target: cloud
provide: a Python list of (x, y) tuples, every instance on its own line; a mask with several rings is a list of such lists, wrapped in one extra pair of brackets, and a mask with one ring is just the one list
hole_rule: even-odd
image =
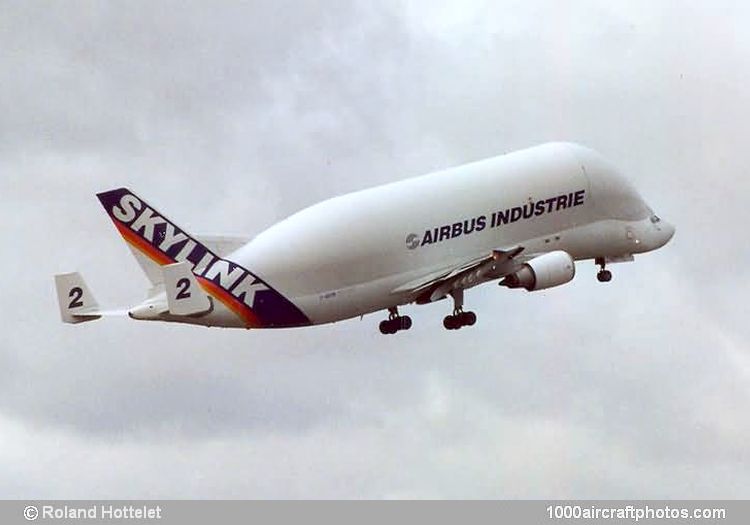
[[(746, 212), (747, 61), (746, 8), (740, 4), (650, 3), (604, 6), (598, 3), (480, 2), (438, 5), (417, 1), (385, 4), (280, 2), (246, 4), (148, 3), (8, 4), (0, 21), (0, 155), (0, 232), (8, 244), (3, 264), (8, 278), (0, 308), (6, 327), (0, 357), (0, 496), (28, 498), (151, 497), (281, 498), (517, 497), (528, 498), (747, 497), (750, 382), (748, 330), (741, 304), (748, 293), (750, 253), (743, 243)], [(377, 333), (378, 315), (305, 330), (247, 332), (111, 320), (72, 327), (59, 323), (51, 275), (80, 269), (101, 304), (132, 304), (142, 299), (147, 283), (93, 197), (95, 191), (128, 184), (189, 231), (254, 234), (295, 211), (324, 198), (543, 142), (563, 139), (592, 145), (621, 167), (659, 213), (678, 226), (675, 238), (665, 249), (613, 268), (616, 277), (607, 287), (595, 282), (593, 263), (579, 263), (577, 278), (568, 286), (532, 294), (483, 286), (466, 293), (480, 320), (474, 328), (450, 334), (441, 329), (446, 303), (407, 308), (416, 325), (409, 332), (386, 338)]]

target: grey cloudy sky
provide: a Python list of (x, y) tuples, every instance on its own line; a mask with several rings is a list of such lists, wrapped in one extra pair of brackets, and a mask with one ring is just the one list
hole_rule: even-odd
[[(5, 280), (0, 308), (5, 329), (0, 347), (0, 496), (26, 498), (286, 498), (432, 497), (529, 498), (750, 497), (750, 334), (745, 305), (750, 289), (747, 234), (750, 154), (750, 7), (747, 3), (646, 1), (610, 2), (465, 1), (440, 4), (427, 2), (0, 2), (0, 212)], [(181, 225), (194, 232), (254, 234), (300, 208), (331, 196), (548, 141), (571, 140), (590, 145), (623, 169), (657, 211), (677, 226), (677, 235), (666, 248), (616, 268), (610, 285), (596, 283), (593, 263), (579, 263), (578, 277), (567, 286), (533, 294), (484, 286), (466, 293), (480, 320), (474, 328), (448, 333), (441, 326), (447, 303), (407, 308), (415, 323), (413, 330), (388, 338), (376, 333), (380, 315), (304, 330), (246, 332), (109, 319), (76, 327), (59, 323), (52, 274), (80, 269), (102, 305), (132, 305), (143, 298), (147, 282), (94, 197), (94, 192), (127, 184)]]

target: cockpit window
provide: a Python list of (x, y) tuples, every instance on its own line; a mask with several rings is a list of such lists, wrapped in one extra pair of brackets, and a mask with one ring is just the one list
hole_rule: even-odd
[(652, 214), (650, 218), (650, 221), (655, 224), (656, 223), (660, 222), (661, 219), (655, 214)]

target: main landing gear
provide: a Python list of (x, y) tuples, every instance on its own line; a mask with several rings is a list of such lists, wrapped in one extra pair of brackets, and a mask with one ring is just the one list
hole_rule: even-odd
[(605, 260), (603, 257), (595, 258), (595, 264), (600, 265), (600, 270), (597, 274), (597, 280), (600, 282), (607, 282), (611, 281), (612, 277), (612, 273), (608, 270), (605, 269)]
[(404, 330), (409, 330), (412, 325), (412, 319), (408, 316), (400, 316), (398, 313), (397, 307), (389, 308), (389, 319), (381, 322), (379, 326), (380, 332), (383, 334), (394, 334), (399, 331)]
[(453, 314), (445, 317), (443, 321), (444, 327), (449, 330), (456, 330), (461, 328), (464, 326), (473, 326), (476, 322), (476, 314), (470, 311), (464, 312), (463, 309), (463, 289), (458, 289), (451, 292), (454, 302), (454, 307)]

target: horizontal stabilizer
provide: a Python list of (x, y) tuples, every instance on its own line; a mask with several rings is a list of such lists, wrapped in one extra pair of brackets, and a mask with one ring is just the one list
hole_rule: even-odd
[(62, 322), (74, 324), (97, 319), (103, 314), (97, 311), (98, 305), (79, 272), (70, 273), (55, 275), (55, 281), (58, 301)]
[(162, 266), (165, 288), (167, 295), (169, 313), (178, 316), (187, 316), (204, 314), (212, 310), (212, 304), (210, 298), (203, 290), (192, 272), (192, 266), (187, 262), (182, 262)]

